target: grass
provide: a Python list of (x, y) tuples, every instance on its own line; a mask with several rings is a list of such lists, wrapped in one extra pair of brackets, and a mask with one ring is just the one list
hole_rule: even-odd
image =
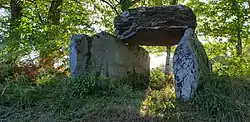
[[(250, 80), (232, 78), (225, 76), (212, 75), (210, 79), (201, 83), (196, 93), (190, 101), (185, 103), (176, 99), (175, 97), (173, 84), (165, 84), (163, 88), (157, 87), (150, 87), (145, 90), (136, 90), (131, 85), (118, 83), (109, 79), (96, 79), (87, 73), (84, 77), (80, 77), (76, 79), (64, 78), (66, 79), (49, 78), (49, 80), (40, 80), (39, 84), (23, 84), (11, 82), (7, 82), (0, 84), (0, 122), (17, 121), (41, 121), (45, 122), (64, 121), (66, 122), (85, 121), (146, 121), (209, 121), (245, 122), (250, 121)], [(151, 81), (154, 83), (160, 84), (165, 82), (159, 82)], [(153, 80), (159, 80), (155, 76)], [(156, 86), (155, 84), (151, 84), (152, 86)], [(46, 81), (45, 84), (41, 81)]]

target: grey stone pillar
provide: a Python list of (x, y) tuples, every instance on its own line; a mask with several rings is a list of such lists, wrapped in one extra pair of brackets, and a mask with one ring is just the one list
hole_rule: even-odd
[(89, 36), (85, 35), (74, 35), (71, 37), (70, 44), (70, 73), (72, 77), (76, 77), (75, 76), (80, 74), (84, 72), (88, 66), (90, 62), (91, 55), (90, 48), (92, 48), (88, 45), (91, 45), (91, 38)]
[(187, 28), (185, 32), (175, 51), (173, 60), (173, 64), (175, 79), (175, 83), (176, 97), (185, 101), (189, 100), (196, 90), (198, 86), (198, 82), (205, 79), (210, 73), (211, 71), (211, 66), (205, 51), (202, 44), (200, 43), (195, 34), (191, 28)]

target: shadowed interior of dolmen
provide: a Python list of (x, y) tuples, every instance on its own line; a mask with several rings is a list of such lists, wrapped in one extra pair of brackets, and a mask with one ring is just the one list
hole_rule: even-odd
[(171, 28), (173, 29), (141, 29), (137, 31), (137, 33), (130, 37), (126, 39), (123, 40), (126, 42), (132, 44), (142, 45), (153, 46), (165, 46), (169, 45), (170, 46), (177, 45), (181, 39), (184, 34), (186, 28), (181, 28), (175, 29)]

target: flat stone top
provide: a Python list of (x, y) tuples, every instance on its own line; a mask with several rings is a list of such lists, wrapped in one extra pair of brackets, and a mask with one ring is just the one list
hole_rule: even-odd
[(124, 12), (119, 16), (115, 17), (114, 23), (116, 34), (118, 38), (127, 42), (140, 45), (162, 46), (169, 45), (176, 45), (179, 41), (183, 35), (185, 30), (189, 28), (195, 29), (197, 25), (196, 21), (196, 17), (191, 9), (183, 5), (174, 5), (170, 6), (166, 6), (146, 7), (141, 7), (133, 9), (129, 9), (129, 10)]

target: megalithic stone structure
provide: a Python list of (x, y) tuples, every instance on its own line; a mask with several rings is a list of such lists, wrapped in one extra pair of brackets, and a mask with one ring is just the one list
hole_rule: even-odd
[(149, 74), (150, 66), (149, 68), (150, 58), (147, 51), (137, 45), (128, 45), (107, 32), (101, 32), (96, 34), (91, 37), (87, 35), (82, 34), (72, 35), (70, 42), (70, 73), (72, 77), (74, 77), (82, 74), (85, 72), (92, 71), (96, 72), (96, 74), (114, 79), (118, 79), (133, 74), (138, 75), (140, 78), (135, 81), (135, 84), (140, 85), (140, 87), (146, 87), (148, 82)]
[[(175, 51), (173, 59), (174, 79), (176, 94), (177, 98), (185, 101), (189, 100), (197, 89), (200, 82), (206, 79), (212, 70), (210, 62), (202, 45), (197, 38), (194, 32), (197, 25), (196, 16), (190, 8), (182, 5), (173, 5), (171, 6), (141, 7), (129, 10), (122, 13), (121, 15), (116, 17), (114, 23), (116, 33), (116, 37), (105, 32), (98, 33), (91, 37), (84, 35), (73, 35), (71, 39), (70, 54), (70, 64), (71, 76), (74, 77), (91, 69), (97, 70), (98, 73), (107, 77), (115, 78), (115, 79), (131, 73), (138, 73), (143, 75), (147, 80), (149, 77), (149, 63), (150, 59), (147, 51), (137, 45), (162, 46), (167, 46), (178, 45)], [(148, 83), (144, 80), (138, 84), (144, 85)]]
[(121, 16), (116, 17), (114, 23), (117, 37), (125, 42), (132, 44), (142, 45), (157, 46), (167, 46), (178, 45), (175, 51), (173, 64), (175, 80), (175, 84), (176, 94), (177, 98), (186, 101), (190, 99), (190, 98), (196, 90), (200, 81), (205, 79), (211, 71), (211, 66), (209, 62), (208, 58), (202, 45), (196, 37), (194, 31), (197, 25), (196, 17), (192, 10), (186, 6), (180, 5), (174, 5), (170, 6), (141, 7), (129, 10), (122, 13)]
[(206, 79), (212, 70), (211, 65), (209, 61), (205, 51), (202, 45), (198, 39), (197, 40), (196, 35), (191, 28), (187, 28), (189, 29), (186, 29), (184, 35), (175, 50), (173, 61), (173, 66), (175, 79), (175, 86), (176, 96), (177, 98), (185, 101), (189, 100), (196, 90), (200, 81), (202, 80), (206, 80)]
[(133, 9), (129, 9), (129, 10), (124, 12), (119, 16), (115, 17), (114, 23), (116, 35), (119, 39), (131, 44), (143, 45), (156, 46), (177, 45), (183, 35), (185, 30), (188, 28), (196, 29), (197, 24), (195, 15), (191, 9), (183, 5), (172, 5), (170, 6), (165, 6), (145, 7), (141, 7)]
[(90, 51), (88, 45), (92, 44), (91, 43), (91, 37), (87, 35), (82, 34), (72, 35), (70, 42), (70, 73), (72, 77), (74, 77), (83, 73), (89, 67), (87, 67), (90, 62), (89, 61), (90, 58), (88, 54), (90, 53)]

